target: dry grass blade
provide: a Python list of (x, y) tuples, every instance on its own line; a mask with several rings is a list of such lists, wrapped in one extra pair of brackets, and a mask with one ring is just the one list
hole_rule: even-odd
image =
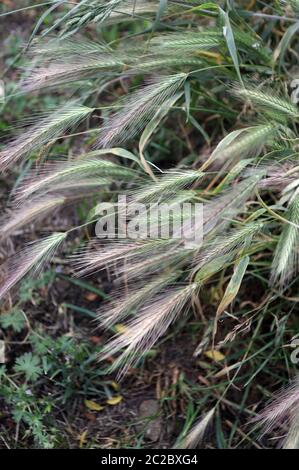
[(249, 240), (263, 228), (264, 224), (263, 222), (253, 222), (238, 228), (230, 231), (227, 235), (223, 235), (219, 236), (211, 241), (206, 243), (203, 248), (196, 257), (198, 261), (198, 267), (201, 267), (217, 258), (230, 252), (235, 250), (246, 243)]
[(103, 246), (100, 242), (92, 243), (84, 250), (80, 253), (74, 256), (76, 267), (77, 265), (77, 275), (83, 275), (103, 269), (116, 264), (117, 268), (115, 269), (119, 269), (117, 263), (126, 261), (126, 263), (130, 260), (136, 258), (143, 257), (147, 258), (153, 255), (153, 253), (162, 254), (168, 249), (176, 249), (177, 245), (177, 241), (172, 239), (168, 240), (140, 240), (134, 241), (129, 239), (112, 242)]
[(101, 135), (98, 141), (98, 145), (105, 148), (119, 144), (133, 137), (142, 130), (145, 126), (154, 116), (167, 100), (176, 94), (176, 92), (184, 85), (187, 76), (184, 72), (179, 74), (161, 77), (154, 79), (141, 89), (130, 95), (122, 104), (123, 110), (118, 112), (110, 118), (101, 131)]
[(281, 288), (285, 287), (287, 284), (298, 271), (298, 260), (299, 238), (299, 197), (296, 197), (290, 204), (286, 217), (293, 225), (286, 223), (280, 236), (274, 256), (272, 264), (271, 280), (274, 282), (278, 282)]
[(190, 187), (204, 176), (203, 172), (190, 170), (188, 171), (177, 171), (170, 171), (164, 174), (155, 181), (155, 183), (151, 183), (147, 185), (142, 186), (142, 188), (135, 192), (132, 196), (132, 202), (138, 201), (147, 202), (155, 202), (160, 199), (163, 199), (171, 197), (172, 199), (177, 196), (178, 192), (186, 188)]
[(95, 77), (100, 73), (104, 73), (108, 71), (121, 71), (125, 64), (126, 53), (123, 58), (114, 51), (112, 52), (109, 48), (95, 42), (89, 42), (83, 39), (80, 42), (67, 40), (62, 43), (61, 42), (53, 41), (48, 44), (37, 46), (33, 49), (32, 54), (34, 58), (33, 65), (37, 61), (37, 65), (34, 65), (31, 72), (25, 78), (22, 83), (22, 87), (24, 91), (30, 91), (46, 87), (67, 84), (81, 80)]
[(283, 444), (283, 448), (286, 449), (298, 450), (299, 448), (299, 409), (291, 415), (291, 421), (287, 435), (287, 436)]
[(85, 106), (73, 105), (66, 105), (45, 117), (32, 127), (21, 135), (14, 141), (7, 145), (6, 149), (0, 152), (0, 166), (2, 169), (16, 162), (19, 158), (32, 152), (38, 149), (43, 145), (48, 143), (59, 136), (68, 129), (76, 125), (90, 114), (94, 110)]
[(193, 53), (202, 50), (208, 50), (212, 48), (217, 48), (224, 44), (223, 36), (220, 31), (191, 32), (185, 31), (182, 33), (171, 33), (155, 37), (151, 40), (150, 47), (153, 52), (158, 53), (176, 54), (180, 52), (180, 49), (184, 54)]
[(10, 235), (15, 231), (26, 224), (27, 224), (39, 217), (46, 217), (50, 213), (54, 212), (57, 208), (64, 204), (66, 198), (60, 197), (49, 197), (51, 198), (40, 199), (33, 201), (15, 209), (12, 214), (11, 218), (4, 218), (0, 230), (0, 239), (3, 239)]
[(280, 115), (292, 118), (297, 118), (299, 114), (297, 106), (290, 100), (286, 98), (281, 97), (276, 94), (270, 92), (266, 92), (255, 88), (246, 87), (248, 88), (241, 88), (235, 90), (235, 94), (240, 97), (250, 100), (254, 103), (261, 106), (263, 109), (271, 111), (277, 114), (278, 117)]
[(123, 180), (131, 180), (137, 176), (136, 172), (124, 166), (118, 165), (110, 161), (94, 158), (89, 158), (87, 154), (85, 159), (72, 161), (63, 161), (47, 164), (38, 168), (38, 172), (30, 172), (16, 191), (16, 195), (17, 199), (27, 198), (33, 194), (38, 193), (44, 193), (57, 190), (62, 184), (78, 182), (92, 178), (99, 177), (98, 185), (107, 184), (114, 179), (118, 181)]
[(299, 443), (299, 430), (298, 426), (299, 406), (299, 389), (298, 378), (289, 388), (284, 390), (277, 396), (275, 400), (271, 402), (265, 410), (258, 414), (254, 421), (263, 426), (263, 434), (270, 433), (274, 429), (280, 427), (281, 429), (286, 428), (287, 430), (287, 434), (282, 444), (285, 449), (298, 449)]
[(249, 177), (238, 183), (231, 189), (224, 192), (220, 195), (204, 205), (204, 234), (206, 235), (213, 231), (217, 231), (224, 228), (228, 223), (228, 221), (233, 219), (244, 207), (245, 202), (247, 201), (256, 186), (261, 179), (263, 174), (260, 172), (259, 174)]
[(197, 283), (193, 283), (188, 286), (177, 288), (173, 288), (158, 296), (147, 303), (140, 309), (133, 319), (126, 324), (125, 331), (117, 336), (109, 343), (104, 347), (102, 359), (115, 354), (125, 348), (113, 365), (113, 369), (121, 365), (122, 367), (122, 373), (128, 369), (132, 363), (136, 362), (139, 356), (149, 350), (175, 319), (190, 300), (199, 287)]
[(178, 442), (174, 447), (176, 449), (192, 449), (196, 448), (201, 444), (203, 440), (208, 427), (210, 424), (215, 412), (215, 408), (212, 408), (204, 417), (197, 422), (183, 439)]
[(225, 163), (227, 161), (232, 161), (237, 158), (251, 156), (255, 156), (262, 148), (265, 145), (276, 136), (277, 138), (277, 130), (275, 126), (270, 124), (271, 125), (264, 125), (254, 126), (236, 131), (229, 134), (219, 143), (209, 159), (208, 162), (219, 159)]
[(138, 288), (134, 283), (133, 289), (127, 288), (126, 296), (125, 297), (123, 287), (119, 293), (114, 295), (113, 300), (101, 308), (98, 312), (98, 317), (101, 324), (105, 327), (110, 327), (126, 318), (127, 316), (131, 314), (143, 304), (145, 300), (147, 301), (168, 285), (174, 281), (178, 274), (166, 273), (145, 284), (142, 283)]
[(14, 259), (12, 261), (9, 265), (5, 281), (0, 287), (0, 299), (19, 281), (30, 271), (33, 270), (36, 274), (42, 267), (43, 263), (47, 262), (51, 256), (65, 239), (66, 237), (66, 233), (55, 233), (50, 236), (40, 241), (34, 243), (29, 246)]

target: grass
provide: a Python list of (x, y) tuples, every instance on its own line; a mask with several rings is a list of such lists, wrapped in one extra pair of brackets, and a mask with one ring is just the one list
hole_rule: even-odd
[[(69, 6), (35, 6), (29, 3), (12, 15), (18, 32), (9, 35), (1, 58), (7, 97), (3, 106), (0, 126), (12, 140), (1, 148), (2, 178), (1, 205), (7, 208), (1, 230), (1, 258), (15, 254), (15, 260), (0, 291), (3, 295), (18, 283), (17, 295), (7, 294), (2, 303), (0, 350), (5, 362), (0, 371), (0, 447), (85, 448), (131, 448), (170, 447), (241, 448), (275, 447), (286, 434), (285, 447), (297, 447), (296, 400), (281, 417), (274, 405), (262, 412), (267, 401), (296, 376), (296, 363), (292, 360), (293, 342), (297, 334), (298, 169), (297, 165), (298, 107), (291, 99), (290, 82), (297, 57), (295, 35), (298, 14), (296, 1), (286, 7), (278, 2), (251, 2), (247, 9), (241, 1), (229, 9), (217, 2), (169, 2), (168, 8), (158, 10), (146, 1), (121, 17), (112, 10), (124, 7), (119, 0)], [(112, 202), (126, 190), (131, 202), (203, 201), (205, 210), (204, 245), (191, 250), (169, 240), (103, 245), (93, 240), (96, 201)], [(18, 46), (22, 37), (36, 66), (28, 69), (20, 86), (15, 66), (29, 66)], [(51, 258), (39, 280), (22, 276), (51, 253)], [(266, 436), (252, 423), (256, 418), (270, 424)], [(16, 136), (12, 124), (26, 117), (24, 128)], [(78, 270), (89, 275), (83, 279), (76, 278)], [(48, 40), (51, 34), (60, 38), (57, 43)], [(99, 316), (106, 330), (93, 320)]]

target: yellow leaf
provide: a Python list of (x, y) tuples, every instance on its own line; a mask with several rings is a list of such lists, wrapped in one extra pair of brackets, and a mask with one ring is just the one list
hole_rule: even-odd
[(86, 438), (87, 436), (88, 430), (85, 430), (82, 434), (78, 436), (79, 444), (79, 448), (82, 448), (86, 442)]
[(116, 332), (119, 333), (124, 333), (126, 331), (126, 327), (122, 324), (116, 324), (115, 327)]
[(212, 359), (218, 362), (219, 361), (221, 361), (225, 359), (225, 357), (220, 351), (214, 350), (209, 350), (204, 353), (207, 358)]
[(112, 380), (111, 385), (114, 389), (114, 390), (118, 391), (116, 390), (119, 390), (119, 384), (114, 381), (113, 382)]
[(96, 411), (101, 411), (105, 408), (103, 406), (93, 401), (89, 400), (85, 400), (84, 402), (86, 407), (91, 410)]
[(114, 397), (113, 397), (109, 399), (108, 399), (106, 403), (110, 405), (116, 405), (122, 401), (122, 396), (116, 396)]
[(218, 53), (206, 51), (197, 51), (197, 55), (215, 59), (216, 63), (220, 65), (222, 62), (222, 56)]

